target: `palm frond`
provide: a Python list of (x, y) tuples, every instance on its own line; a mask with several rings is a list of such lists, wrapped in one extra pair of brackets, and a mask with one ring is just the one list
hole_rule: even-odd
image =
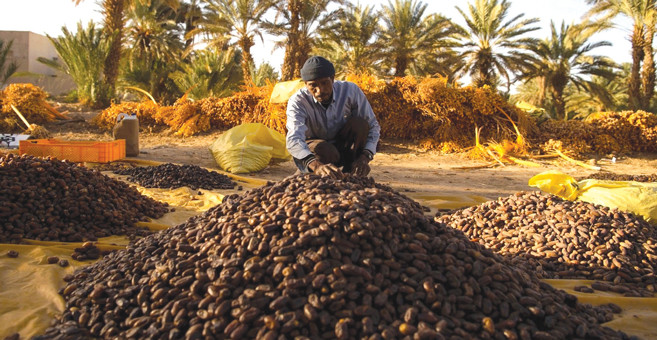
[(242, 79), (241, 69), (238, 65), (240, 64), (240, 56), (234, 48), (223, 51), (203, 50), (197, 51), (192, 55), (189, 63), (182, 66), (182, 70), (171, 73), (169, 76), (173, 81), (181, 92), (189, 92), (189, 98), (197, 100), (208, 97), (224, 97), (229, 95), (238, 90)]
[(13, 40), (6, 43), (2, 40), (0, 40), (0, 89), (11, 76), (15, 74), (18, 68), (18, 64), (14, 61), (7, 63), (9, 53), (13, 44)]
[(511, 3), (506, 0), (476, 0), (474, 4), (470, 3), (467, 12), (459, 7), (457, 9), (466, 22), (467, 28), (459, 32), (461, 47), (460, 57), (464, 62), (461, 68), (462, 73), (469, 72), (473, 79), (473, 83), (477, 86), (487, 85), (492, 86), (500, 80), (504, 78), (507, 88), (517, 79), (516, 75), (528, 67), (528, 62), (531, 58), (529, 51), (537, 44), (537, 40), (525, 35), (538, 29), (535, 25), (540, 19), (532, 18), (523, 19), (524, 14), (520, 14), (508, 19)]
[(66, 27), (62, 27), (62, 36), (55, 38), (48, 36), (61, 58), (62, 62), (38, 58), (38, 61), (70, 75), (77, 86), (78, 97), (82, 103), (94, 106), (106, 95), (107, 90), (103, 82), (103, 73), (104, 63), (109, 52), (111, 40), (91, 21), (85, 28), (79, 21), (76, 34), (69, 31)]

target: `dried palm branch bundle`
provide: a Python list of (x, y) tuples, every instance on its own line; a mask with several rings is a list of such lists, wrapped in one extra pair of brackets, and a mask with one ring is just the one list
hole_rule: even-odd
[(111, 105), (110, 107), (102, 111), (91, 121), (100, 128), (108, 131), (112, 129), (116, 123), (119, 114), (124, 113), (136, 114), (140, 122), (140, 125), (151, 126), (164, 125), (165, 123), (159, 119), (158, 111), (161, 109), (161, 106), (149, 100), (139, 102), (125, 102)]
[(17, 131), (24, 128), (24, 124), (18, 119), (12, 106), (22, 113), (24, 117), (32, 124), (42, 124), (53, 121), (63, 119), (69, 119), (66, 115), (60, 113), (51, 105), (46, 100), (49, 94), (39, 87), (32, 84), (10, 84), (4, 90), (0, 91), (0, 128), (9, 131)]

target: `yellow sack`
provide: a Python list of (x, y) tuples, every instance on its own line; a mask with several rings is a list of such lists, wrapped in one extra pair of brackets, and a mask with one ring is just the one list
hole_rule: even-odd
[(545, 109), (535, 106), (527, 102), (523, 101), (519, 101), (514, 105), (518, 108), (526, 112), (531, 114), (536, 113), (541, 113), (545, 112)]
[(287, 103), (288, 99), (301, 88), (305, 86), (303, 81), (299, 79), (295, 80), (282, 82), (275, 84), (270, 97), (270, 103)]
[(284, 135), (267, 127), (260, 123), (250, 123), (237, 126), (225, 132), (210, 146), (210, 150), (217, 164), (224, 170), (233, 173), (246, 173), (260, 171), (268, 165), (271, 159), (286, 160), (291, 157), (286, 148), (286, 143)]
[(622, 211), (629, 212), (642, 216), (645, 220), (653, 224), (657, 224), (657, 183), (646, 183), (630, 181), (612, 181), (588, 179), (579, 182), (570, 176), (554, 171), (548, 171), (537, 175), (531, 178), (528, 184), (541, 190), (571, 201), (578, 200), (618, 209)]

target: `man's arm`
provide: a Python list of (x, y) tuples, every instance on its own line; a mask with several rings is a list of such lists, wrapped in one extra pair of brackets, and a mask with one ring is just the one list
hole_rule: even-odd
[(376, 147), (380, 137), (380, 126), (376, 118), (372, 108), (364, 93), (357, 85), (353, 84), (355, 93), (354, 98), (357, 108), (356, 115), (365, 119), (369, 125), (369, 131), (366, 143), (364, 149), (370, 151), (373, 156), (376, 152)]
[(286, 113), (287, 118), (286, 127), (288, 131), (286, 135), (286, 147), (292, 156), (297, 159), (305, 161), (307, 157), (313, 155), (306, 142), (306, 133), (307, 129), (306, 122), (306, 118), (307, 114), (301, 102), (302, 98), (297, 94), (292, 96), (288, 102)]
[(324, 164), (318, 161), (306, 142), (306, 132), (308, 128), (305, 122), (308, 114), (303, 106), (302, 99), (298, 94), (289, 99), (286, 113), (287, 117), (287, 121), (286, 126), (288, 130), (286, 137), (286, 147), (292, 156), (300, 160), (307, 171), (322, 175), (330, 176), (336, 178), (342, 178), (342, 172), (330, 164)]

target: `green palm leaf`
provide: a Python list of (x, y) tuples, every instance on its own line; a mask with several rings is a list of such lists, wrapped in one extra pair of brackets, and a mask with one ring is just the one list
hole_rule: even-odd
[(238, 90), (242, 79), (241, 69), (238, 65), (241, 63), (240, 54), (233, 49), (215, 52), (209, 49), (196, 51), (191, 57), (190, 62), (182, 65), (180, 71), (173, 72), (169, 76), (173, 81), (181, 92), (188, 93), (189, 98), (197, 100), (208, 97), (223, 97), (228, 96)]
[(207, 11), (202, 22), (193, 33), (206, 35), (209, 47), (223, 49), (233, 44), (237, 45), (240, 49), (242, 54), (242, 72), (245, 82), (249, 81), (250, 68), (254, 65), (251, 49), (255, 44), (255, 37), (263, 39), (262, 30), (263, 17), (275, 4), (275, 0), (206, 0)]
[(9, 78), (16, 73), (18, 68), (18, 64), (14, 61), (8, 64), (8, 55), (11, 48), (13, 44), (13, 40), (6, 43), (2, 40), (0, 40), (0, 88), (4, 85)]
[(468, 13), (457, 6), (457, 9), (466, 21), (467, 28), (463, 28), (460, 33), (461, 49), (460, 58), (465, 61), (461, 71), (469, 73), (475, 86), (494, 86), (500, 77), (504, 79), (508, 89), (514, 79), (514, 75), (527, 67), (532, 58), (529, 50), (537, 43), (536, 39), (524, 36), (528, 33), (540, 28), (532, 25), (540, 21), (536, 18), (523, 19), (524, 14), (520, 14), (507, 20), (511, 4), (506, 0), (475, 0), (474, 4), (468, 4)]
[[(542, 40), (531, 49), (535, 54), (533, 64), (519, 77), (526, 81), (540, 79), (543, 85), (541, 89), (543, 93), (541, 97), (544, 100), (549, 96), (554, 106), (556, 116), (563, 119), (568, 119), (565, 91), (568, 86), (572, 86), (577, 90), (582, 90), (599, 93), (604, 90), (591, 80), (591, 75), (612, 80), (615, 76), (614, 69), (616, 65), (608, 58), (590, 54), (592, 50), (603, 46), (607, 46), (611, 44), (605, 41), (590, 43), (589, 40), (596, 31), (590, 28), (596, 23), (585, 22), (578, 25), (567, 25), (563, 22), (558, 31), (552, 22), (550, 37)], [(537, 106), (545, 106), (545, 102), (538, 102)]]
[(101, 30), (96, 28), (94, 23), (90, 22), (85, 29), (81, 23), (77, 23), (77, 30), (75, 34), (69, 31), (66, 27), (62, 27), (62, 36), (55, 38), (48, 36), (61, 58), (61, 62), (57, 60), (40, 57), (36, 60), (42, 63), (70, 75), (77, 86), (78, 98), (82, 103), (96, 107), (100, 105), (107, 94), (107, 89), (103, 81), (103, 69), (105, 60), (109, 54), (110, 42)]
[(395, 0), (394, 2), (389, 1), (387, 6), (382, 7), (381, 17), (383, 22), (383, 30), (380, 36), (380, 41), (386, 44), (384, 66), (387, 72), (397, 76), (404, 76), (409, 69), (411, 74), (419, 75), (429, 73), (434, 73), (436, 65), (450, 57), (452, 47), (456, 45), (454, 38), (459, 28), (446, 18), (436, 14), (425, 15), (427, 4), (420, 1), (406, 0)]

